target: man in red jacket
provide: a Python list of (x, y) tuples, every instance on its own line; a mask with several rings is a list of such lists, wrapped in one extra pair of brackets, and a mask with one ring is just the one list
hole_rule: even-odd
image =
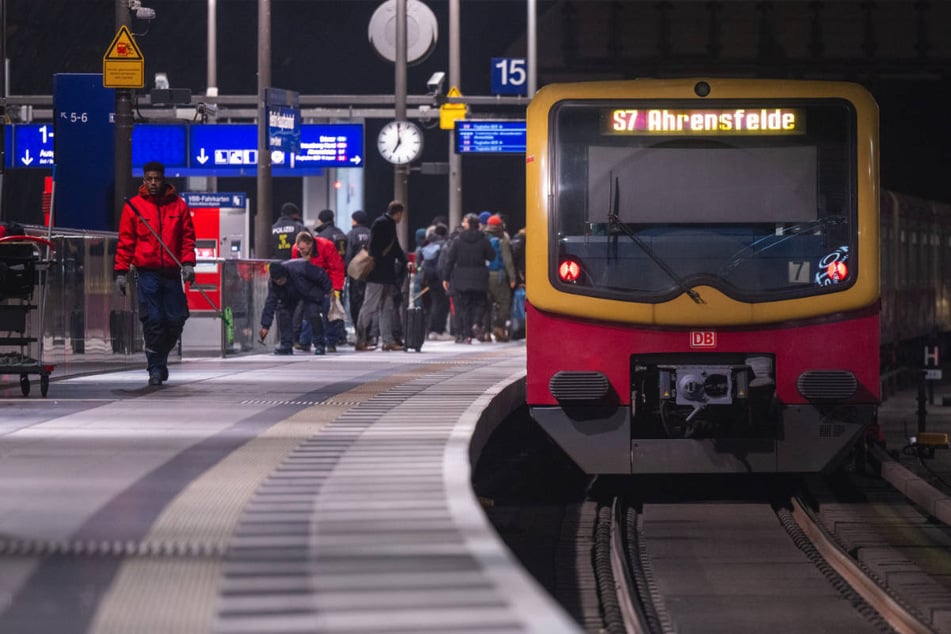
[(168, 379), (167, 355), (177, 343), (189, 313), (182, 281), (193, 282), (195, 275), (195, 233), (190, 210), (171, 184), (165, 181), (163, 164), (149, 161), (143, 168), (144, 178), (137, 195), (127, 202), (122, 211), (114, 267), (116, 288), (124, 295), (126, 291), (127, 277), (132, 267), (136, 270), (139, 310), (144, 335), (149, 385), (158, 386)]
[[(325, 271), (332, 282), (334, 296), (338, 299), (344, 287), (345, 271), (342, 259), (332, 241), (323, 237), (312, 235), (307, 230), (299, 232), (292, 248), (292, 258), (304, 258)], [(334, 329), (343, 329), (341, 324), (327, 319), (331, 298), (327, 294), (321, 305), (323, 340), (314, 342), (315, 346), (325, 346), (326, 352), (337, 352), (336, 344), (339, 340)], [(304, 327), (302, 311), (297, 311), (294, 316), (295, 348), (307, 351), (313, 338), (310, 326)]]

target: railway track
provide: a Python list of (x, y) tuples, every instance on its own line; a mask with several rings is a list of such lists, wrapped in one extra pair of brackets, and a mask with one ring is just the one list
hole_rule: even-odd
[[(902, 632), (917, 633), (942, 631), (866, 567), (843, 551), (819, 520), (800, 500), (793, 499), (787, 507), (765, 502), (711, 502), (645, 505), (639, 511), (621, 499), (600, 508), (598, 533), (611, 536), (597, 541), (596, 551), (607, 546), (613, 562), (610, 578), (599, 580), (608, 631), (661, 633), (680, 632), (844, 631), (857, 632)], [(606, 597), (611, 587), (616, 588), (617, 599)]]
[[(950, 503), (920, 480), (912, 485), (911, 475), (881, 453), (881, 474), (838, 473), (829, 478), (701, 478), (681, 477), (592, 480), (579, 473), (547, 438), (537, 435), (522, 411), (492, 438), (494, 463), (477, 467), (475, 484), (489, 516), (514, 553), (587, 632), (761, 632), (766, 631), (951, 632), (951, 532), (935, 513)], [(632, 595), (618, 594), (618, 588), (629, 588)]]

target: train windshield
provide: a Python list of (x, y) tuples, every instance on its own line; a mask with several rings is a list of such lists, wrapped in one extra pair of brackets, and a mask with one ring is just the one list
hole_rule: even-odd
[(855, 111), (849, 103), (838, 100), (775, 102), (716, 102), (636, 102), (573, 101), (560, 103), (553, 112), (553, 229), (558, 242), (550, 264), (554, 284), (570, 292), (651, 302), (667, 301), (683, 293), (702, 303), (697, 287), (709, 285), (740, 301), (761, 302), (838, 291), (851, 285), (857, 274)]

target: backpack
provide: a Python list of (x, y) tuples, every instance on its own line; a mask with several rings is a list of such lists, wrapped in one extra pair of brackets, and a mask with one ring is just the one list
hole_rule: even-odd
[(424, 283), (430, 286), (439, 282), (438, 262), (440, 253), (444, 244), (443, 242), (431, 243), (423, 247), (420, 252), (423, 258), (422, 265), (422, 278)]
[(489, 236), (489, 240), (495, 251), (495, 257), (488, 265), (488, 269), (491, 271), (498, 271), (503, 269), (503, 262), (501, 252), (501, 238), (494, 236)]

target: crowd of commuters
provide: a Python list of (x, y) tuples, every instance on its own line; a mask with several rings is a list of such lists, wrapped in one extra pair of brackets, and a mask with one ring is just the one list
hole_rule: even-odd
[[(260, 339), (263, 343), (276, 317), (279, 333), (275, 354), (290, 355), (295, 349), (323, 355), (348, 342), (342, 298), (346, 290), (357, 350), (403, 350), (401, 308), (414, 304), (423, 308), (428, 340), (455, 338), (456, 343), (504, 341), (524, 335), (524, 229), (512, 240), (505, 230), (504, 217), (487, 212), (466, 215), (461, 225), (450, 232), (447, 219), (438, 215), (428, 227), (417, 230), (414, 257), (408, 257), (399, 243), (397, 226), (403, 219), (406, 207), (396, 200), (371, 224), (364, 210), (353, 211), (349, 233), (336, 226), (334, 210), (321, 210), (313, 233), (305, 226), (300, 209), (293, 203), (284, 203), (273, 226), (268, 291), (261, 317)], [(116, 289), (125, 295), (130, 274), (136, 276), (140, 318), (142, 322), (149, 385), (157, 387), (169, 379), (168, 356), (180, 338), (189, 313), (182, 282), (195, 281), (195, 232), (188, 206), (165, 177), (163, 164), (151, 161), (144, 166), (144, 178), (137, 194), (122, 209), (114, 268)], [(363, 281), (346, 275), (347, 264), (365, 248), (376, 264)]]
[[(445, 339), (445, 306), (450, 307), (449, 330), (456, 343), (503, 341), (524, 336), (524, 328), (517, 328), (518, 315), (513, 310), (513, 296), (520, 290), (524, 296), (524, 230), (515, 241), (506, 233), (504, 216), (485, 211), (478, 215), (468, 213), (460, 226), (443, 238), (448, 231), (438, 217), (427, 230), (421, 247), (417, 251), (417, 267), (424, 271), (423, 284), (428, 291), (423, 296), (422, 305), (430, 315), (429, 339)], [(447, 304), (442, 304), (442, 297), (448, 298)]]
[[(392, 200), (383, 214), (370, 223), (367, 213), (359, 209), (351, 214), (351, 229), (346, 233), (335, 225), (335, 213), (328, 209), (321, 211), (313, 233), (303, 225), (299, 208), (286, 202), (272, 228), (272, 252), (279, 261), (303, 261), (289, 269), (279, 265), (271, 269), (268, 298), (261, 324), (262, 342), (277, 312), (281, 340), (274, 354), (292, 354), (294, 349), (322, 355), (348, 342), (343, 318), (333, 317), (332, 303), (339, 304), (345, 288), (354, 335), (353, 345), (357, 351), (376, 350), (390, 351), (404, 349), (401, 314), (404, 307), (414, 305), (424, 309), (427, 337), (431, 340), (454, 340), (458, 343), (503, 341), (524, 336), (524, 272), (524, 229), (513, 239), (507, 233), (503, 216), (486, 212), (465, 215), (462, 224), (451, 232), (446, 217), (436, 216), (428, 227), (416, 230), (415, 252), (409, 257), (399, 243), (397, 227), (406, 214), (404, 204)], [(363, 281), (346, 275), (347, 264), (364, 248), (375, 264)], [(311, 268), (321, 270), (331, 288), (325, 289)]]

